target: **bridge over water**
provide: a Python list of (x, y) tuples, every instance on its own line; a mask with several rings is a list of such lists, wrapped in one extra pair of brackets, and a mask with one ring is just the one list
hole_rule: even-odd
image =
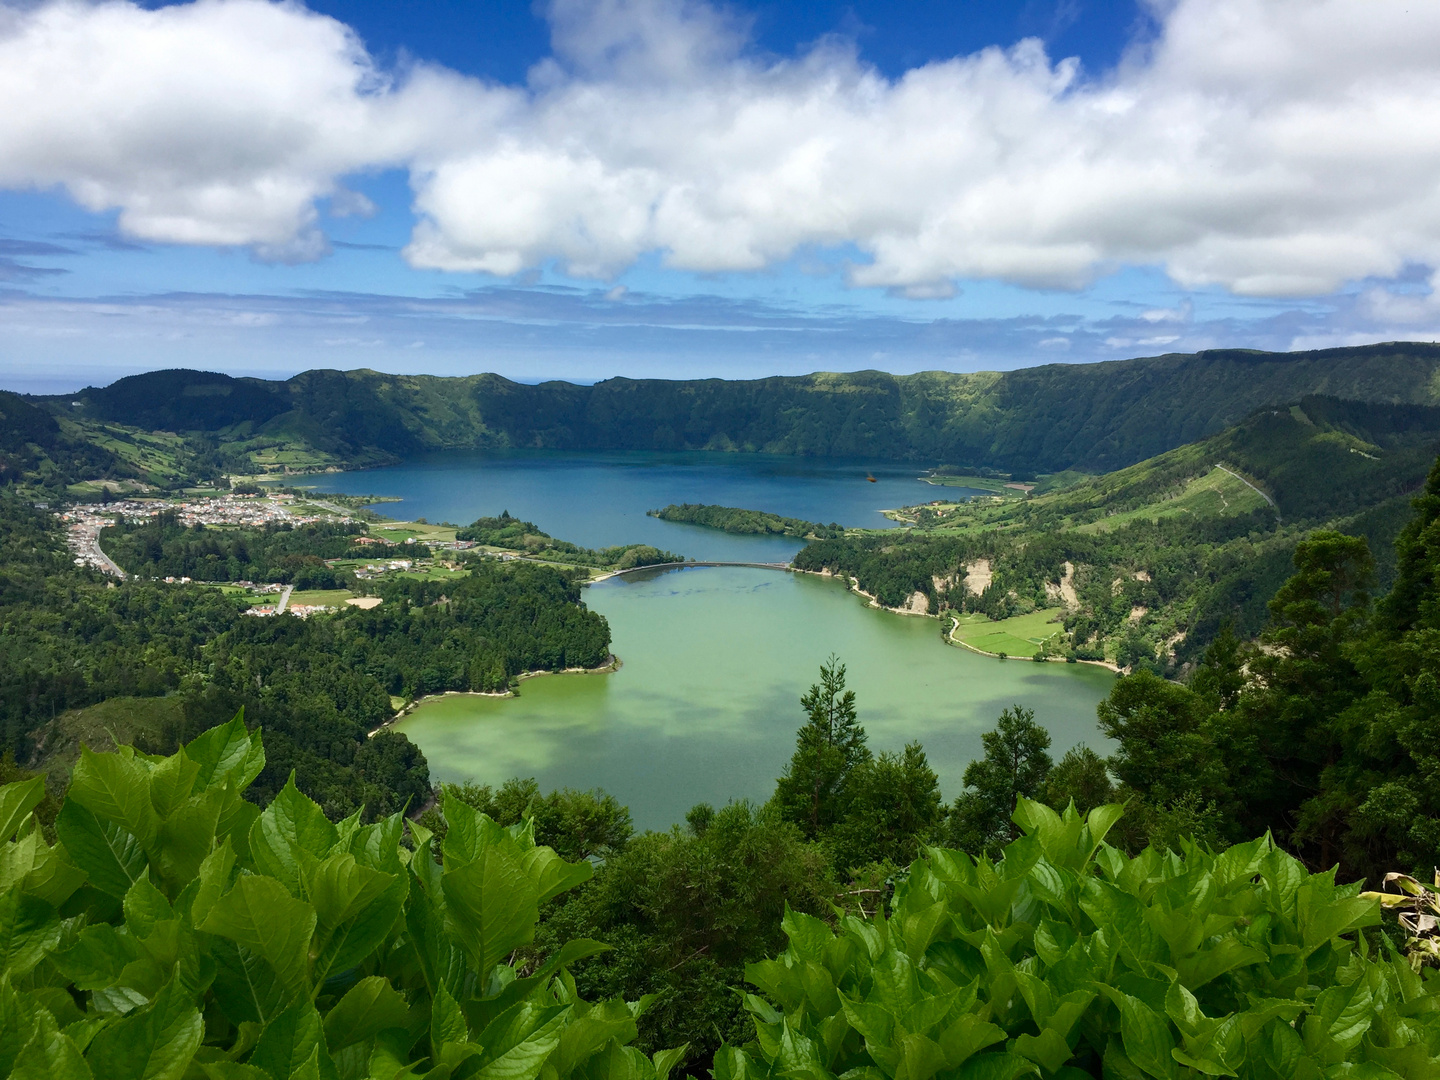
[(614, 576), (649, 570), (696, 567), (742, 567), (768, 569), (786, 571), (793, 571), (794, 567), (788, 563), (766, 562), (710, 561), (691, 561), (687, 560), (639, 566), (615, 571)]

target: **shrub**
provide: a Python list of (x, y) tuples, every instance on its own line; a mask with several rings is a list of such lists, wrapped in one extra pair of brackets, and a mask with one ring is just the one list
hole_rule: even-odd
[(1378, 955), (1359, 931), (1379, 923), (1379, 903), (1335, 882), (1333, 872), (1311, 874), (1266, 838), (1215, 853), (1187, 842), (1181, 854), (1150, 848), (1130, 859), (1103, 842), (1121, 808), (1102, 806), (1083, 818), (1022, 799), (1015, 814), (1026, 835), (1006, 846), (999, 862), (931, 848), (898, 886), (890, 915), (841, 918), (838, 930), (813, 917), (786, 912), (789, 946), (778, 958), (747, 966), (747, 979), (767, 995), (746, 997), (757, 1039), (743, 1047), (726, 1046), (716, 1055), (715, 1080), (785, 1077), (909, 1080), (1042, 1077), (1178, 1080), (1219, 1075), (1266, 1080), (1344, 1077), (1422, 1078), (1440, 1075), (1440, 978), (1417, 975), (1384, 937)]
[(592, 1005), (579, 999), (566, 965), (606, 949), (590, 940), (569, 941), (533, 970), (518, 970), (506, 961), (533, 938), (540, 905), (591, 876), (589, 863), (571, 864), (535, 842), (529, 820), (507, 829), (453, 798), (444, 806), (449, 828), (437, 861), (428, 831), (410, 824), (414, 853), (401, 844), (406, 825), (399, 813), (364, 827), (358, 814), (334, 824), (290, 782), (263, 812), (241, 796), (265, 763), (260, 737), (236, 717), (165, 759), (123, 748), (112, 754), (83, 752), (56, 822), (58, 843), (48, 846), (32, 811), (45, 794), (42, 779), (0, 786), (0, 1075), (78, 1080), (392, 1080), (424, 1074), (434, 1080), (569, 1080), (663, 1080), (684, 1049), (645, 1057), (625, 1044), (635, 1038), (640, 1005), (614, 1000)]

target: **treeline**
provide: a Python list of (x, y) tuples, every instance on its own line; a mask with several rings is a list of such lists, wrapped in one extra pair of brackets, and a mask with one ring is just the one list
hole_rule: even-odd
[[(567, 571), (535, 564), (479, 564), (467, 576), (440, 581), (381, 582), (382, 606), (307, 619), (245, 617), (216, 589), (129, 581), (119, 585), (70, 562), (55, 518), (12, 496), (0, 496), (0, 751), (34, 762), (53, 722), (64, 712), (116, 697), (179, 699), (166, 722), (144, 735), (148, 745), (164, 751), (245, 709), (250, 722), (269, 731), (270, 763), (251, 789), (257, 798), (269, 798), (293, 768), (303, 788), (330, 811), (344, 815), (364, 806), (373, 817), (428, 798), (429, 776), (425, 758), (400, 734), (367, 735), (394, 714), (392, 697), (405, 700), (448, 690), (504, 690), (521, 671), (601, 666), (609, 656), (609, 631), (604, 619), (580, 606), (578, 586)], [(250, 529), (249, 543), (263, 545), (264, 536)]]
[(514, 517), (506, 510), (498, 517), (483, 517), (457, 531), (457, 539), (525, 553), (552, 561), (601, 569), (624, 570), (664, 563), (684, 561), (685, 557), (644, 544), (622, 545), (599, 549), (588, 549), (552, 537), (534, 524)]
[(1219, 349), (1097, 364), (1054, 364), (1001, 373), (925, 372), (901, 377), (876, 370), (747, 380), (606, 380), (586, 386), (554, 381), (527, 386), (490, 374), (453, 378), (316, 370), (279, 382), (192, 371), (155, 371), (44, 401), (55, 413), (176, 432), (204, 432), (237, 446), (262, 424), (270, 437), (287, 438), (348, 461), (394, 460), (433, 450), (527, 447), (567, 450), (710, 450), (762, 452), (838, 458), (879, 458), (992, 469), (1014, 474), (1049, 473), (1071, 468), (1108, 472), (1224, 430), (1260, 407), (1286, 405), (1319, 391), (1357, 400), (1433, 404), (1440, 349), (1428, 343), (1391, 343), (1289, 354)]
[(288, 522), (270, 523), (259, 529), (209, 528), (202, 524), (183, 526), (174, 510), (166, 510), (150, 520), (130, 522), (123, 520), (101, 532), (101, 549), (128, 573), (144, 578), (187, 577), (200, 581), (251, 581), (294, 585), (301, 589), (339, 588), (354, 584), (354, 574), (326, 566), (326, 560), (346, 558), (394, 558), (403, 553), (397, 546), (385, 544), (356, 545), (356, 540), (366, 532), (359, 523), (319, 523), (294, 525)]
[(811, 538), (821, 539), (844, 536), (844, 527), (834, 523), (827, 525), (760, 511), (714, 505), (688, 504), (671, 504), (661, 509), (647, 511), (647, 515), (668, 521), (705, 526), (736, 534), (757, 535), (782, 535), (804, 539)]

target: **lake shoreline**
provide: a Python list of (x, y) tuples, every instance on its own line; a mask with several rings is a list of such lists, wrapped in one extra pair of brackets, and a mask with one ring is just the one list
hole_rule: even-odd
[(831, 652), (841, 658), (872, 748), (895, 750), (919, 740), (949, 799), (958, 794), (965, 766), (984, 752), (979, 738), (1004, 708), (1021, 701), (1044, 723), (1059, 754), (1080, 741), (1101, 749), (1093, 709), (1112, 688), (1113, 676), (1088, 668), (1003, 664), (947, 647), (932, 620), (885, 618), (845, 590), (759, 570), (721, 568), (708, 574), (631, 574), (586, 595), (586, 605), (607, 619), (626, 670), (616, 679), (550, 679), (527, 685), (511, 700), (456, 695), (426, 702), (395, 727), (425, 754), (434, 781), (502, 785), (509, 777), (534, 778), (543, 790), (603, 788), (630, 808), (637, 829), (668, 829), (700, 801), (722, 806), (731, 798), (767, 799), (794, 746), (794, 732), (805, 716), (798, 702)]
[[(952, 615), (952, 625), (941, 635), (947, 644), (965, 649), (975, 654), (989, 658), (1005, 660), (1012, 659), (1035, 663), (1033, 657), (1008, 656), (980, 649), (963, 640), (953, 636), (959, 625), (959, 621)], [(1123, 674), (1122, 669), (1110, 661), (1101, 661), (1077, 658), (1074, 663), (1098, 667), (1112, 672), (1117, 675)], [(1066, 657), (1044, 657), (1044, 663), (1070, 663)]]
[(839, 582), (846, 586), (847, 591), (866, 599), (868, 607), (898, 615), (929, 618), (940, 618), (940, 615), (931, 615), (928, 611), (917, 611), (910, 608), (901, 608), (891, 607), (880, 603), (877, 597), (860, 588), (857, 579), (834, 573), (827, 568), (819, 571), (804, 570), (791, 566), (792, 573), (811, 575)]
[[(409, 702), (383, 723), (369, 732), (367, 737), (371, 737), (383, 731), (388, 730), (423, 704), (452, 697), (468, 697), (498, 699), (515, 698), (519, 696), (518, 689), (513, 688), (502, 691), (447, 691), (437, 694), (424, 695)], [(592, 668), (574, 667), (556, 670), (538, 669), (520, 673), (513, 678), (516, 683), (541, 676), (566, 674), (579, 675), (609, 674), (619, 670), (624, 662), (612, 652), (605, 664)]]

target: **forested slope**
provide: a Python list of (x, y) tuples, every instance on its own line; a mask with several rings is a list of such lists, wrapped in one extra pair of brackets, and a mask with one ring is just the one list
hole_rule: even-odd
[(846, 574), (886, 606), (903, 607), (917, 591), (930, 598), (931, 612), (983, 612), (996, 620), (1049, 607), (1057, 611), (1058, 653), (1170, 669), (1196, 659), (1225, 623), (1247, 639), (1259, 633), (1268, 619), (1267, 603), (1291, 572), (1291, 555), (1300, 539), (1316, 528), (1330, 527), (1365, 538), (1376, 560), (1379, 585), (1388, 586), (1396, 570), (1395, 542), (1440, 445), (1440, 407), (1374, 404), (1311, 395), (1290, 408), (1259, 410), (1231, 429), (1132, 466), (1029, 499), (914, 508), (912, 531), (831, 539), (812, 544), (796, 555), (797, 568)]
[[(119, 585), (71, 562), (56, 517), (12, 495), (0, 495), (0, 752), (41, 767), (74, 740), (78, 709), (127, 698), (123, 713), (141, 718), (141, 728), (127, 734), (155, 749), (169, 749), (244, 710), (249, 722), (266, 726), (270, 762), (251, 788), (262, 799), (279, 790), (293, 769), (303, 789), (341, 816), (365, 806), (371, 816), (422, 803), (430, 792), (427, 762), (402, 734), (370, 733), (394, 715), (394, 702), (448, 690), (501, 691), (521, 672), (602, 665), (609, 656), (609, 626), (582, 605), (571, 573), (543, 565), (478, 563), (463, 577), (432, 581), (402, 579), (375, 583), (384, 603), (370, 611), (350, 608), (312, 619), (247, 617), (217, 589), (157, 583), (136, 577)], [(268, 569), (293, 580), (328, 571), (321, 555), (349, 538), (334, 528), (226, 531), (221, 534), (227, 563), (247, 551), (246, 570)], [(162, 521), (122, 532), (114, 554), (132, 573), (162, 570), (173, 560), (210, 566), (204, 553), (216, 532)]]
[(1262, 405), (1288, 405), (1311, 393), (1384, 404), (1440, 405), (1440, 346), (1399, 343), (1288, 354), (1222, 350), (1082, 365), (1049, 365), (1002, 373), (894, 375), (873, 371), (739, 381), (610, 379), (587, 387), (558, 381), (527, 386), (490, 374), (453, 378), (316, 370), (279, 383), (189, 371), (154, 372), (43, 401), (48, 409), (73, 421), (123, 423), (143, 429), (206, 433), (238, 464), (281, 441), (304, 446), (332, 464), (396, 460), (426, 450), (521, 447), (581, 450), (734, 450), (835, 457), (869, 457), (994, 468), (1020, 473), (1057, 471), (1074, 467), (1097, 473), (1119, 468), (1226, 429)]

